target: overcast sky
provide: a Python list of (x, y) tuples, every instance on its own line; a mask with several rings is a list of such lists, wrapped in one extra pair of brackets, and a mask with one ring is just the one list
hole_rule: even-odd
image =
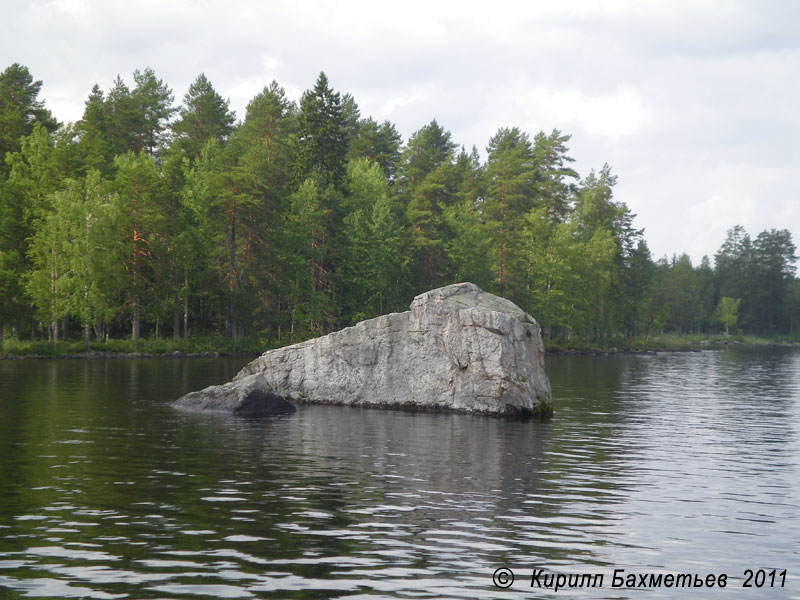
[(789, 0), (664, 0), (565, 0), (505, 2), (364, 2), (129, 0), (0, 0), (0, 69), (19, 61), (43, 82), (42, 98), (60, 121), (78, 120), (93, 83), (107, 91), (118, 73), (131, 85), (133, 70), (149, 67), (172, 88), (178, 103), (198, 73), (203, 71), (241, 119), (248, 101), (274, 78), (297, 100), (323, 70), (336, 90), (353, 94), (363, 115), (394, 122), (404, 139), (434, 118), (452, 133), (454, 142), (482, 151), (499, 126), (517, 126), (531, 134), (556, 128), (572, 136), (569, 148), (582, 177), (608, 162), (619, 179), (614, 196), (630, 205), (655, 257), (688, 251), (695, 265), (705, 253), (712, 258), (731, 226), (741, 223), (753, 237), (766, 228), (789, 228), (798, 244), (800, 211), (800, 3)]

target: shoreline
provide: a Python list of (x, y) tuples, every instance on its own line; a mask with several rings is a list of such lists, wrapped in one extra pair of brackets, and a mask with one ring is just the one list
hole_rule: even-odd
[[(737, 340), (725, 341), (717, 340), (709, 341), (705, 340), (700, 342), (692, 342), (674, 347), (654, 345), (650, 347), (638, 348), (625, 348), (609, 347), (605, 348), (583, 347), (567, 348), (556, 346), (545, 348), (545, 356), (657, 355), (665, 353), (715, 351), (723, 351), (732, 346), (751, 347), (789, 347), (800, 346), (800, 342), (776, 342), (756, 343)], [(203, 352), (185, 352), (176, 350), (171, 352), (160, 353), (99, 351), (55, 354), (38, 354), (34, 353), (16, 354), (10, 353), (0, 354), (0, 360), (88, 360), (121, 359), (127, 360), (142, 359), (180, 359), (203, 358), (244, 357), (259, 357), (263, 352), (248, 351), (234, 352), (207, 351)]]
[(185, 352), (177, 351), (157, 354), (144, 352), (121, 352), (97, 351), (78, 353), (66, 353), (49, 355), (43, 354), (0, 354), (0, 360), (47, 360), (51, 359), (72, 360), (92, 360), (115, 359), (175, 359), (198, 358), (245, 357), (254, 357), (259, 355), (258, 353), (246, 352)]
[(619, 348), (615, 347), (601, 348), (584, 347), (566, 348), (556, 346), (545, 349), (545, 356), (594, 355), (654, 355), (668, 353), (717, 351), (724, 351), (731, 347), (791, 347), (800, 346), (800, 342), (752, 342), (737, 340), (704, 340), (699, 342), (688, 342), (684, 344), (672, 346), (668, 345), (660, 346), (656, 345), (642, 348)]

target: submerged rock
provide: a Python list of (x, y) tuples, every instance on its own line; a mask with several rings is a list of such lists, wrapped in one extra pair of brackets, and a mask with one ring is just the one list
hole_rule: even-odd
[(490, 414), (545, 415), (552, 412), (551, 392), (544, 368), (544, 350), (538, 325), (533, 318), (511, 302), (483, 291), (472, 283), (459, 283), (430, 291), (416, 297), (407, 312), (390, 314), (361, 322), (352, 327), (295, 345), (268, 351), (244, 367), (230, 383), (190, 394), (177, 401), (182, 406), (190, 405), (208, 410), (207, 406), (220, 404), (205, 398), (236, 394), (238, 388), (249, 385), (253, 376), (263, 376), (266, 388), (275, 395), (297, 402), (468, 412)]
[(216, 412), (222, 412), (239, 416), (246, 416), (250, 417), (276, 415), (292, 413), (296, 411), (296, 407), (283, 397), (271, 392), (263, 375), (259, 374), (254, 374), (222, 385), (210, 386), (202, 390), (190, 393), (182, 397), (173, 404), (176, 408)]

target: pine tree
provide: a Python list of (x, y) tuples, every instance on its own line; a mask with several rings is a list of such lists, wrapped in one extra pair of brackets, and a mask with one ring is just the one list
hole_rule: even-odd
[(549, 136), (541, 132), (534, 137), (533, 148), (533, 153), (537, 171), (535, 186), (537, 201), (545, 210), (545, 217), (554, 222), (564, 221), (568, 213), (570, 199), (576, 189), (574, 183), (569, 183), (569, 179), (577, 180), (579, 174), (567, 165), (575, 161), (567, 155), (568, 149), (566, 145), (572, 136), (562, 134), (559, 130), (554, 129)]
[(124, 264), (127, 275), (127, 302), (131, 318), (131, 337), (134, 342), (139, 340), (144, 312), (153, 298), (154, 284), (156, 280), (164, 221), (166, 216), (163, 205), (165, 192), (157, 164), (153, 158), (145, 154), (128, 153), (115, 159), (117, 169), (115, 184), (121, 214), (125, 216), (121, 227), (127, 248)]
[(244, 243), (242, 247), (243, 267), (242, 280), (250, 290), (249, 295), (258, 300), (249, 307), (250, 314), (259, 314), (259, 321), (275, 332), (278, 338), (288, 322), (285, 310), (290, 292), (286, 261), (282, 258), (287, 235), (282, 223), (289, 206), (297, 143), (297, 113), (295, 105), (287, 99), (284, 90), (276, 82), (272, 82), (248, 104), (245, 121), (232, 138), (229, 146), (236, 149), (237, 181), (242, 191), (241, 200), (248, 199), (241, 222)]
[(535, 169), (532, 145), (527, 135), (516, 128), (501, 128), (490, 140), (488, 148), (487, 181), (487, 196), (482, 208), (486, 219), (488, 232), (494, 243), (495, 252), (492, 257), (496, 271), (496, 288), (501, 295), (507, 294), (513, 297), (521, 285), (519, 268), (514, 264), (518, 256), (519, 236), (522, 218), (533, 206)]
[(380, 125), (371, 118), (360, 121), (356, 136), (351, 142), (349, 155), (351, 159), (356, 158), (366, 158), (377, 163), (383, 170), (386, 178), (390, 184), (394, 182), (397, 174), (397, 170), (401, 155), (400, 153), (401, 137), (392, 123), (385, 121)]
[(399, 176), (400, 191), (407, 203), (414, 194), (414, 189), (431, 173), (442, 165), (452, 163), (454, 158), (455, 145), (452, 141), (450, 132), (444, 130), (435, 119), (431, 123), (412, 134), (402, 154), (402, 161)]

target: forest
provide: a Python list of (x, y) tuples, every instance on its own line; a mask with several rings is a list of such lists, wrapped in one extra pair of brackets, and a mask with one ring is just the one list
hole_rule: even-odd
[(334, 90), (323, 72), (296, 104), (275, 81), (252, 99), (239, 119), (203, 73), (196, 78), (178, 105), (170, 88), (150, 68), (135, 71), (128, 82), (118, 75), (106, 92), (97, 84), (88, 92), (81, 120), (60, 124), (40, 99), (41, 85), (24, 65), (12, 64), (0, 74), (0, 340), (79, 340), (86, 347), (117, 338), (141, 339), (216, 336), (272, 347), (301, 341), (386, 312), (406, 310), (415, 294), (457, 281), (469, 281), (517, 303), (539, 321), (546, 340), (580, 340), (600, 344), (622, 339), (646, 339), (665, 334), (736, 332), (763, 336), (794, 335), (800, 325), (800, 282), (795, 276), (795, 247), (788, 229), (771, 229), (752, 236), (740, 226), (733, 227), (715, 255), (694, 265), (686, 254), (654, 259), (629, 207), (613, 198), (617, 177), (607, 164), (582, 175), (573, 170), (568, 135), (558, 130), (530, 134), (515, 127), (502, 127), (489, 138), (484, 161), (476, 148), (465, 150), (435, 118), (403, 140), (393, 123), (362, 116), (354, 97)]

